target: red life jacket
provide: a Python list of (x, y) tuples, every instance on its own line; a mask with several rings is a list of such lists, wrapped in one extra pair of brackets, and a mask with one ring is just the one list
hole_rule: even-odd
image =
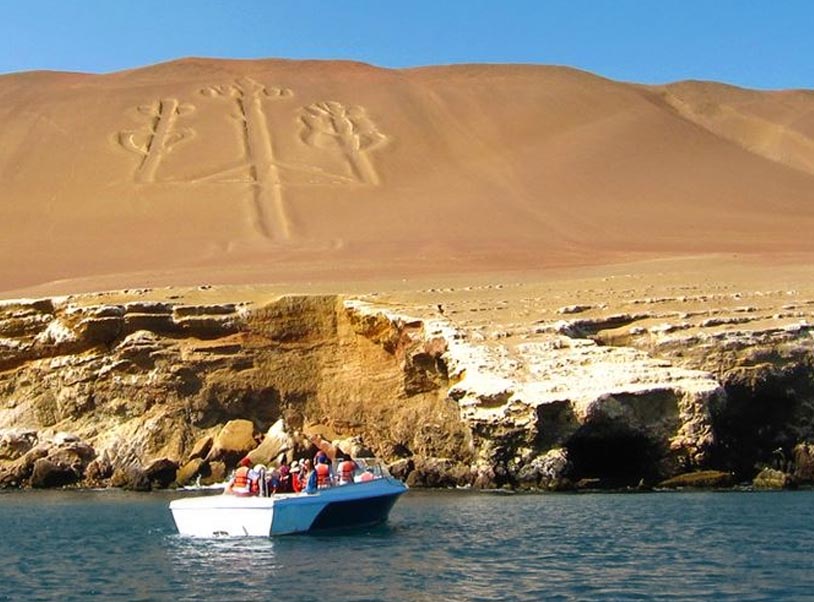
[(348, 483), (353, 482), (353, 477), (357, 466), (355, 462), (351, 460), (345, 460), (339, 464), (339, 468), (340, 480)]
[(317, 481), (317, 487), (327, 487), (331, 485), (330, 474), (331, 474), (330, 465), (325, 463), (316, 465)]

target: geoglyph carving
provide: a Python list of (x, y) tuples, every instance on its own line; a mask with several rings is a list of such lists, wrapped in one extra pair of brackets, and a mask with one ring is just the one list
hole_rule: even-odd
[(246, 77), (238, 80), (233, 85), (208, 87), (202, 90), (202, 94), (213, 97), (221, 96), (235, 99), (240, 113), (250, 169), (254, 182), (254, 199), (256, 215), (256, 227), (264, 237), (286, 241), (290, 236), (290, 227), (283, 202), (282, 182), (278, 166), (275, 162), (273, 145), (262, 102), (264, 98), (288, 98), (294, 94), (287, 88), (267, 88), (251, 78)]
[(194, 106), (189, 104), (180, 104), (178, 100), (173, 98), (159, 100), (153, 104), (138, 106), (138, 111), (153, 118), (147, 127), (136, 130), (126, 130), (119, 133), (119, 143), (126, 149), (143, 157), (135, 174), (135, 182), (144, 183), (154, 182), (157, 169), (164, 155), (176, 144), (194, 136), (195, 132), (190, 128), (175, 128), (178, 116), (188, 114), (194, 110)]
[[(362, 106), (348, 106), (336, 101), (316, 102), (292, 112), (301, 128), (298, 139), (310, 150), (296, 162), (286, 162), (278, 159), (267, 113), (267, 102), (293, 98), (293, 91), (284, 87), (268, 87), (249, 77), (243, 77), (230, 84), (208, 86), (199, 93), (208, 98), (225, 98), (234, 102), (238, 131), (245, 151), (235, 160), (200, 175), (182, 180), (189, 182), (246, 182), (251, 185), (255, 228), (261, 236), (270, 240), (285, 241), (291, 238), (291, 224), (287, 214), (283, 194), (287, 179), (289, 185), (302, 185), (294, 176), (298, 174), (307, 176), (305, 185), (379, 185), (380, 179), (367, 153), (386, 144), (388, 137), (380, 133)], [(155, 183), (157, 169), (164, 155), (177, 143), (196, 134), (191, 128), (176, 128), (176, 119), (194, 109), (193, 105), (179, 104), (178, 99), (164, 99), (139, 108), (140, 112), (150, 115), (154, 119), (146, 129), (119, 132), (119, 143), (126, 149), (143, 157), (134, 177), (137, 183)]]
[(362, 107), (356, 106), (348, 107), (336, 101), (327, 101), (313, 104), (302, 109), (301, 120), (304, 127), (301, 136), (303, 142), (312, 146), (325, 149), (336, 148), (345, 156), (355, 177), (362, 183), (371, 184), (379, 184), (378, 175), (366, 153), (384, 144), (388, 138), (379, 132)]

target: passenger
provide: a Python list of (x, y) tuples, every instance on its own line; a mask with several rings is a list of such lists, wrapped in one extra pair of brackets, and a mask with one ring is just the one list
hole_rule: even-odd
[(342, 462), (339, 463), (338, 468), (338, 474), (339, 472), (338, 481), (339, 485), (349, 484), (354, 482), (354, 477), (355, 473), (359, 467), (356, 462), (351, 459), (350, 455), (345, 455)]
[(306, 458), (302, 463), (300, 470), (298, 479), (300, 488), (300, 490), (306, 490), (310, 477), (313, 472), (311, 460)]
[(318, 486), (318, 482), (317, 471), (311, 468), (309, 459), (304, 461), (308, 466), (308, 470), (303, 482), (305, 483), (304, 491), (309, 494), (316, 493)]
[(267, 473), (266, 480), (266, 484), (267, 490), (269, 495), (276, 493), (279, 487), (279, 481), (280, 477), (278, 469), (272, 469)]
[(246, 496), (251, 495), (251, 488), (249, 476), (251, 461), (247, 456), (240, 460), (240, 461), (232, 479), (224, 492), (242, 496)]
[(292, 482), (292, 477), (290, 473), (290, 469), (286, 461), (284, 459), (278, 470), (279, 477), (278, 486), (276, 491), (280, 493), (290, 493), (293, 491)]
[(298, 461), (294, 460), (290, 467), (290, 475), (292, 491), (295, 492), (299, 492), (302, 488), (300, 481), (300, 465)]
[(323, 455), (320, 459), (320, 461), (315, 467), (314, 471), (317, 476), (317, 488), (326, 488), (331, 486), (333, 482), (333, 473), (331, 465), (327, 455)]
[(250, 490), (250, 495), (260, 495), (264, 496), (267, 495), (266, 491), (266, 476), (267, 468), (262, 464), (258, 464), (249, 470), (248, 475)]
[(375, 476), (371, 468), (368, 467), (359, 477), (359, 482), (366, 482), (374, 480)]
[(313, 464), (316, 468), (320, 464), (321, 464), (323, 459), (327, 459), (328, 457), (325, 451), (319, 450), (315, 455), (313, 459)]

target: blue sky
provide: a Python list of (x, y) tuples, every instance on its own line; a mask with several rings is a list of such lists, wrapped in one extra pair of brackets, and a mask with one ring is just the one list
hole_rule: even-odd
[(492, 0), (335, 0), (161, 0), (7, 0), (0, 5), (0, 73), (38, 69), (97, 72), (109, 72), (189, 56), (260, 58), (265, 57), (354, 59), (385, 67), (477, 62), (558, 64), (576, 67), (621, 80), (656, 83), (686, 79), (711, 79), (756, 88), (814, 88), (814, 0), (681, 0)]

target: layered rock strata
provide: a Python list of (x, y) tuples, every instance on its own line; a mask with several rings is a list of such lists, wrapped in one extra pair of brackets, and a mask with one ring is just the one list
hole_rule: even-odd
[[(538, 310), (537, 318), (515, 322), (463, 318), (466, 305), (397, 304), (372, 296), (362, 300), (329, 295), (279, 297), (266, 302), (207, 303), (155, 300), (154, 290), (114, 296), (104, 294), (2, 302), (0, 312), (0, 487), (127, 486), (139, 489), (222, 480), (243, 454), (264, 462), (313, 454), (315, 441), (332, 440), (334, 449), (381, 456), (411, 485), (545, 488), (648, 486), (691, 470), (716, 469), (736, 480), (750, 479), (766, 466), (793, 474), (795, 482), (812, 480), (807, 442), (813, 439), (812, 330), (814, 303), (782, 291), (698, 299), (691, 296), (631, 298), (624, 303), (585, 302)], [(535, 300), (516, 295), (491, 307), (521, 302), (535, 308)]]

